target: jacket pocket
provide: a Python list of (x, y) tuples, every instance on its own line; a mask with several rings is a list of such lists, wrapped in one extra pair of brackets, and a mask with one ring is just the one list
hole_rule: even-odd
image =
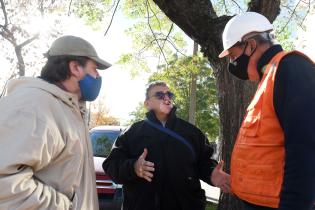
[(277, 164), (257, 165), (251, 164), (247, 165), (239, 166), (241, 171), (242, 170), (247, 172), (242, 175), (237, 177), (242, 180), (240, 180), (240, 191), (246, 193), (263, 196), (274, 197), (278, 197), (280, 193), (282, 184), (282, 173), (281, 168)]
[[(249, 113), (248, 113), (245, 118), (241, 126), (240, 130), (240, 134), (244, 136), (250, 137), (254, 137), (258, 135), (259, 125), (260, 124), (259, 122), (260, 114), (254, 115), (249, 115)], [(253, 114), (252, 112), (251, 114)]]
[(246, 111), (246, 115), (245, 116), (240, 129), (240, 134), (244, 136), (250, 137), (254, 137), (258, 135), (258, 130), (259, 130), (261, 114), (263, 99), (262, 93), (256, 93), (252, 101), (248, 107)]

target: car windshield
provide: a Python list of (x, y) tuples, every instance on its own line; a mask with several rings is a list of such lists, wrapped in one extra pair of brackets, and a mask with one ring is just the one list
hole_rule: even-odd
[(92, 142), (93, 152), (94, 156), (103, 157), (107, 157), (109, 154), (111, 150), (113, 144), (117, 137), (119, 136), (120, 132), (121, 131), (115, 131), (105, 130), (107, 131), (101, 130), (90, 131), (90, 135)]

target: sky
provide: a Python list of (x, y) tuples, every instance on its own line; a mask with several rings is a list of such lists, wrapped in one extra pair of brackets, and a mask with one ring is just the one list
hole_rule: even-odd
[(315, 60), (315, 38), (314, 40), (315, 33), (315, 29), (314, 25), (315, 19), (315, 14), (313, 14), (308, 16), (305, 22), (306, 28), (306, 30), (305, 31), (301, 29), (298, 30), (298, 39), (295, 44), (296, 44), (296, 49), (301, 51), (305, 53), (311, 58), (314, 60)]
[[(129, 114), (144, 100), (145, 88), (149, 74), (145, 74), (132, 78), (129, 71), (122, 66), (117, 64), (116, 63), (121, 55), (132, 51), (132, 39), (126, 35), (124, 31), (128, 28), (132, 26), (133, 22), (124, 17), (119, 11), (115, 17), (108, 34), (104, 36), (106, 25), (99, 31), (94, 31), (89, 27), (85, 25), (83, 21), (72, 17), (65, 20), (64, 24), (65, 26), (64, 35), (74, 35), (82, 37), (91, 43), (95, 48), (101, 58), (113, 64), (108, 70), (100, 71), (103, 82), (101, 92), (99, 98), (108, 110), (111, 116), (119, 118), (122, 123), (127, 122), (130, 118)], [(312, 25), (315, 20), (315, 14), (309, 15), (306, 21), (306, 32), (300, 29), (298, 32), (298, 39), (296, 42), (296, 48), (306, 53), (315, 61), (315, 41), (314, 39), (315, 29)], [(47, 26), (47, 21), (35, 20), (32, 25), (34, 31), (41, 30), (46, 30)], [(45, 43), (41, 49), (38, 49), (38, 53), (43, 53), (47, 51), (50, 43)], [(0, 56), (0, 62), (3, 64), (1, 68), (5, 69), (7, 64)], [(188, 47), (191, 48), (193, 41), (186, 37), (188, 43)], [(156, 63), (150, 61), (150, 66), (155, 67)]]

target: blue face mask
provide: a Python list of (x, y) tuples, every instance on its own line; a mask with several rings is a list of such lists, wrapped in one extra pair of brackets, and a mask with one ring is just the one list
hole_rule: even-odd
[(82, 98), (80, 98), (84, 101), (94, 101), (97, 97), (99, 94), (101, 87), (102, 83), (102, 79), (101, 77), (93, 78), (91, 75), (87, 74), (83, 79), (79, 81), (79, 84), (81, 92)]

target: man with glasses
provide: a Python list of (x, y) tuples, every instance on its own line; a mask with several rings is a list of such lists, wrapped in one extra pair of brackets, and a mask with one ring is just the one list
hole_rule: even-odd
[(197, 128), (193, 125), (181, 119), (176, 116), (176, 109), (173, 105), (174, 94), (169, 89), (166, 83), (158, 81), (147, 85), (145, 105), (149, 111), (146, 115), (146, 119), (134, 124), (128, 129), (117, 139), (109, 156), (104, 163), (103, 167), (106, 173), (117, 183), (123, 184), (124, 196), (123, 209), (134, 210), (204, 210), (206, 201), (205, 196), (205, 192), (201, 188), (199, 179), (207, 183), (221, 188), (225, 192), (229, 192), (229, 175), (222, 171), (223, 162), (218, 163), (211, 158), (213, 151), (205, 135)]

